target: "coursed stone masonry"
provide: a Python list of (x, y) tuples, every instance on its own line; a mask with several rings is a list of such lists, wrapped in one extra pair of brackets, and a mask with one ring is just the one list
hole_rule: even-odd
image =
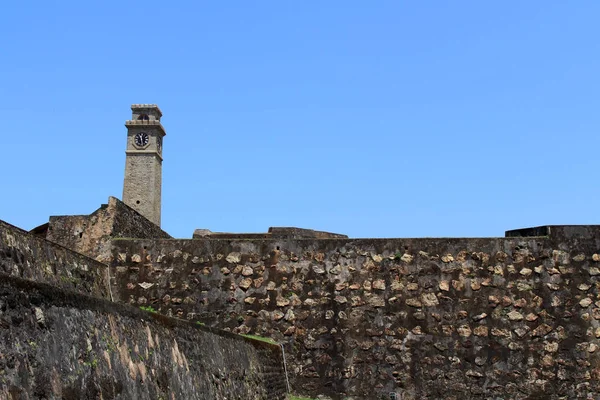
[(371, 399), (394, 393), (401, 399), (542, 399), (598, 398), (600, 373), (600, 236), (597, 228), (554, 227), (552, 236), (473, 239), (385, 239), (369, 240), (334, 239), (316, 240), (149, 240), (113, 242), (113, 282), (119, 300), (137, 305), (149, 305), (164, 313), (236, 332), (268, 336), (285, 343), (293, 387), (338, 399), (349, 397)]
[(235, 399), (284, 400), (287, 392), (280, 349), (274, 345), (176, 320), (134, 308), (63, 290), (47, 285), (12, 277), (0, 280), (0, 399), (62, 399), (69, 400), (92, 399), (195, 399), (200, 400)]
[(37, 398), (74, 400), (79, 399), (199, 399), (203, 400), (236, 399), (285, 400), (287, 389), (281, 350), (279, 346), (171, 318), (134, 307), (113, 303), (108, 266), (38, 236), (48, 227), (32, 234), (0, 221), (0, 399), (15, 399)]
[(68, 289), (106, 299), (110, 298), (109, 277), (109, 271), (107, 266), (92, 259), (22, 230), (3, 221), (0, 221), (0, 276), (8, 275), (39, 282), (47, 283), (59, 288)]
[(31, 231), (37, 235), (74, 251), (88, 256), (105, 263), (109, 263), (111, 259), (111, 242), (113, 238), (148, 238), (165, 239), (171, 237), (156, 225), (115, 197), (109, 197), (108, 203), (103, 205), (99, 209), (88, 215), (60, 216), (51, 216), (49, 222)]

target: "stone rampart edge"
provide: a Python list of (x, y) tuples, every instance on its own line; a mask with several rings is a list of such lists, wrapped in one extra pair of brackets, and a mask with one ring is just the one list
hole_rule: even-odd
[(86, 310), (116, 314), (126, 317), (137, 319), (151, 319), (167, 328), (192, 328), (219, 336), (247, 342), (251, 344), (255, 347), (263, 347), (279, 353), (281, 352), (280, 346), (278, 345), (246, 337), (226, 331), (216, 329), (191, 322), (170, 317), (160, 314), (142, 310), (135, 307), (114, 302), (93, 296), (85, 295), (80, 293), (59, 288), (46, 283), (37, 282), (1, 273), (0, 274), (0, 287), (7, 285), (14, 287), (20, 290), (31, 292), (35, 291), (45, 298), (47, 302), (56, 306), (69, 307)]

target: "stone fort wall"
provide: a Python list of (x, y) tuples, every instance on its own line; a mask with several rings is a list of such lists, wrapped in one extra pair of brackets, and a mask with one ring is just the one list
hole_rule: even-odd
[(467, 239), (319, 239), (280, 240), (268, 239), (226, 240), (113, 240), (112, 287), (119, 301), (137, 305), (150, 305), (162, 313), (237, 332), (269, 336), (285, 344), (293, 388), (305, 392), (324, 393), (336, 398), (376, 399), (395, 393), (398, 399), (524, 399), (597, 398), (600, 394), (600, 297), (600, 234), (597, 227), (555, 227), (546, 229), (544, 237), (526, 236), (540, 231), (514, 231), (505, 238)]
[(172, 319), (130, 307), (60, 289), (53, 286), (6, 276), (0, 282), (0, 399), (62, 399), (69, 400), (92, 399), (245, 399), (284, 400), (287, 393), (280, 350), (278, 346)]
[(111, 239), (116, 238), (171, 238), (168, 234), (130, 207), (116, 198), (109, 196), (109, 201), (94, 212), (88, 215), (51, 216), (48, 223), (34, 229), (32, 233), (79, 253), (86, 255), (104, 263), (110, 262), (111, 248)]
[(92, 259), (22, 230), (3, 221), (0, 221), (0, 275), (8, 275), (39, 282), (44, 282), (59, 288), (68, 289), (106, 299), (110, 298), (109, 275), (108, 266)]
[(281, 350), (279, 346), (245, 338), (241, 336), (112, 302), (109, 269), (106, 265), (6, 223), (0, 220), (0, 399), (58, 398), (67, 400), (100, 398), (153, 399), (247, 399), (282, 400), (286, 398), (287, 387)]

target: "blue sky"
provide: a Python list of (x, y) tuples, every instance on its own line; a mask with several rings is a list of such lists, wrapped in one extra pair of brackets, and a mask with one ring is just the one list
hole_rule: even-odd
[(111, 195), (121, 198), (125, 156), (126, 121), (132, 103), (157, 103), (164, 113), (163, 228), (175, 237), (190, 237), (196, 227), (215, 231), (260, 232), (271, 226), (296, 226), (344, 233), (354, 237), (502, 236), (505, 230), (547, 224), (599, 224), (600, 186), (597, 181), (600, 122), (600, 2), (535, 1), (517, 2), (448, 1), (299, 1), (219, 2), (111, 1), (5, 1), (0, 12), (0, 116), (2, 120), (2, 195), (0, 199), (0, 219), (27, 229), (46, 222), (49, 215), (90, 214)]

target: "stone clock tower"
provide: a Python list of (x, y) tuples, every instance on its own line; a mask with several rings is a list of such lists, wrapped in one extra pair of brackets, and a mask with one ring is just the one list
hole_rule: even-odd
[(133, 119), (126, 121), (127, 135), (126, 161), (123, 194), (123, 202), (137, 211), (159, 227), (161, 223), (161, 195), (162, 173), (162, 141), (166, 133), (160, 121), (162, 113), (157, 105), (147, 104), (133, 104), (131, 107)]

